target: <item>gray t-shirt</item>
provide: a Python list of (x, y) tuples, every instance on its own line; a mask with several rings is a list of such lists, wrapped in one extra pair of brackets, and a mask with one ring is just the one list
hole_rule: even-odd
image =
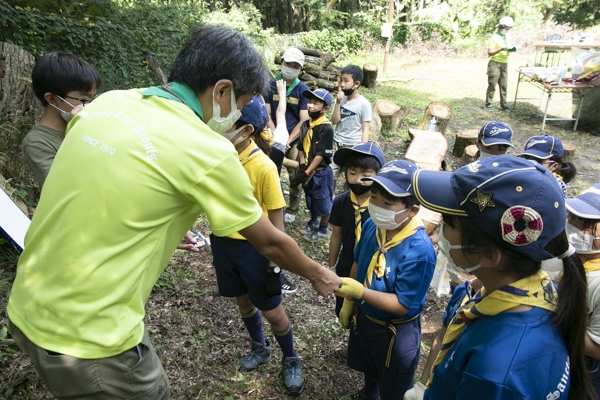
[(65, 137), (65, 133), (37, 123), (24, 138), (22, 146), (24, 155), (26, 160), (33, 172), (41, 190), (57, 152)]
[(336, 126), (333, 140), (344, 145), (352, 146), (361, 142), (362, 134), (362, 122), (371, 121), (372, 115), (371, 105), (367, 99), (360, 95), (359, 97), (349, 102), (345, 95), (341, 101), (340, 110), (341, 121)]

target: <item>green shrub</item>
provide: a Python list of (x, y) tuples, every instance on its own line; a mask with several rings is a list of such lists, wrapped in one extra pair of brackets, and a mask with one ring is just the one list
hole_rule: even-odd
[(319, 31), (302, 32), (299, 35), (304, 46), (323, 50), (333, 52), (343, 49), (347, 52), (353, 52), (361, 48), (363, 44), (363, 33), (355, 29), (336, 30), (327, 28)]

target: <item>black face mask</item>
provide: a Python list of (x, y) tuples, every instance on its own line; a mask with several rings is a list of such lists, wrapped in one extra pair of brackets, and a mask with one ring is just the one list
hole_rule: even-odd
[(322, 116), (322, 111), (317, 111), (311, 112), (309, 111), (308, 113), (310, 118), (313, 120), (315, 120)]
[(346, 89), (342, 90), (345, 96), (348, 97), (352, 95), (355, 91), (357, 89), (352, 88), (350, 89)]
[(358, 184), (352, 184), (348, 183), (348, 185), (351, 191), (355, 193), (358, 196), (360, 196), (370, 191), (371, 190), (371, 186), (365, 186)]

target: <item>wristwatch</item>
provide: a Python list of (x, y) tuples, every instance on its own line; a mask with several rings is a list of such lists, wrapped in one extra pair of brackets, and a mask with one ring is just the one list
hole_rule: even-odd
[(281, 272), (281, 268), (280, 267), (276, 265), (276, 266), (268, 268), (270, 269), (270, 272), (276, 273), (276, 274)]

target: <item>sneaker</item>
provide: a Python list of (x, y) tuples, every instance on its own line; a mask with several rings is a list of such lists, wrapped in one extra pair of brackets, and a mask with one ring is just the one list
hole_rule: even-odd
[(287, 223), (291, 223), (295, 221), (296, 214), (290, 214), (286, 213), (284, 216), (284, 222)]
[(298, 356), (293, 356), (291, 357), (284, 357), (282, 361), (282, 372), (284, 384), (286, 390), (288, 395), (295, 396), (299, 395), (303, 389), (303, 382), (301, 370), (300, 365), (300, 360)]
[(493, 111), (493, 107), (491, 106), (487, 106), (484, 108), (488, 111)]
[[(373, 400), (366, 396), (363, 389), (359, 391), (351, 394), (346, 395), (339, 399), (340, 400)], [(380, 400), (380, 396), (378, 396), (375, 400)]]
[(266, 339), (266, 346), (252, 340), (252, 351), (240, 360), (239, 365), (239, 372), (253, 372), (259, 365), (267, 363), (269, 361), (271, 354), (271, 346), (270, 342)]
[(314, 243), (319, 241), (328, 239), (329, 237), (328, 233), (326, 232), (322, 232), (318, 230), (316, 230), (308, 234), (304, 235), (303, 238), (308, 241)]
[(281, 284), (281, 288), (282, 294), (288, 294), (293, 293), (297, 291), (298, 287), (297, 285), (289, 281), (286, 276), (284, 276), (284, 280)]
[(319, 223), (308, 222), (300, 231), (301, 234), (306, 234), (306, 235), (310, 234), (315, 231), (318, 230), (319, 226)]
[(503, 110), (508, 111), (512, 111), (512, 108), (509, 106), (505, 106), (501, 108), (503, 108)]

